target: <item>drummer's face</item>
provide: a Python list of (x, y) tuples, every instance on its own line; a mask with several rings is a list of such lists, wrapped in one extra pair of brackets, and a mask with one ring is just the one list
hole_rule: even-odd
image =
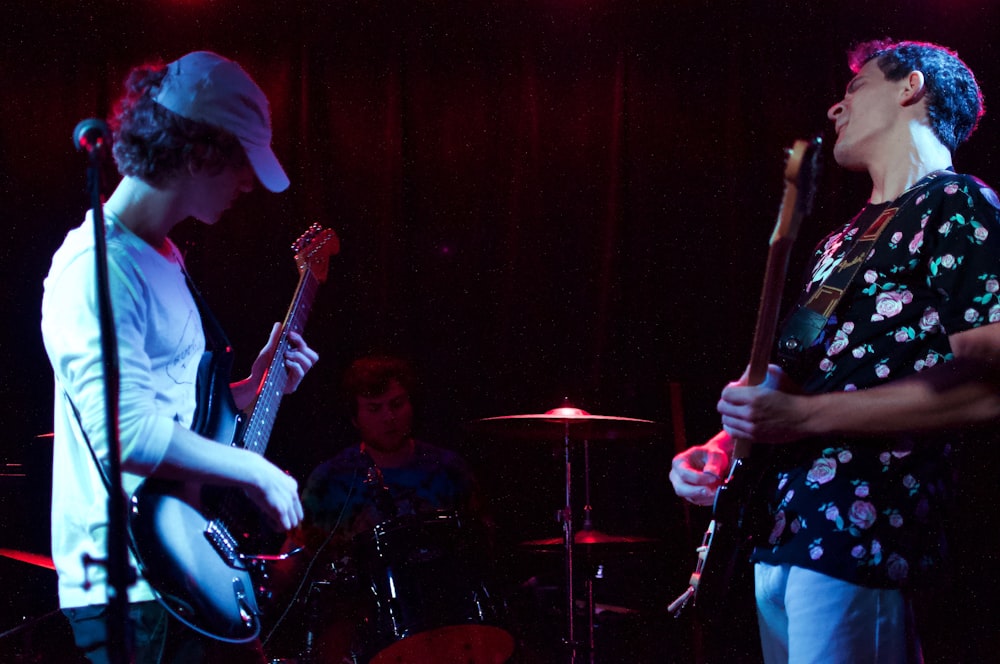
[(358, 408), (354, 423), (359, 430), (363, 442), (379, 451), (390, 452), (400, 449), (409, 439), (412, 427), (413, 411), (408, 392), (396, 380), (392, 380), (384, 393), (375, 397), (357, 396)]

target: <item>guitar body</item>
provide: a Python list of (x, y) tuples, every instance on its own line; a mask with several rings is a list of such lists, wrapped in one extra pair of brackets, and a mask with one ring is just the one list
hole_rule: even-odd
[(202, 499), (204, 487), (198, 484), (150, 479), (142, 484), (133, 497), (130, 524), (134, 548), (144, 576), (156, 590), (160, 600), (170, 613), (193, 629), (216, 639), (234, 642), (246, 642), (255, 639), (260, 631), (259, 612), (249, 572), (238, 551), (237, 543), (223, 523), (212, 516)]
[[(143, 575), (155, 591), (160, 602), (175, 617), (194, 630), (217, 640), (239, 643), (253, 641), (260, 633), (259, 610), (247, 562), (261, 549), (246, 553), (262, 542), (263, 518), (241, 489), (150, 478), (144, 481), (132, 496), (128, 523), (131, 545)], [(318, 284), (325, 280), (327, 259), (339, 250), (339, 241), (333, 231), (313, 225), (294, 247), (301, 277), (252, 413), (246, 421), (235, 406), (229, 384), (232, 355), (230, 348), (205, 353), (198, 368), (198, 402), (191, 430), (216, 442), (264, 454), (287, 378), (283, 358), (288, 346), (288, 331), (302, 332)]]
[[(219, 510), (226, 500), (221, 496), (229, 491), (220, 488), (152, 478), (145, 480), (132, 496), (129, 523), (132, 544), (144, 577), (157, 591), (160, 601), (170, 613), (196, 631), (224, 641), (245, 642), (257, 637), (260, 630), (259, 613), (247, 567), (237, 553), (238, 543), (223, 520)], [(229, 444), (236, 440), (241, 421), (228, 384), (233, 353), (207, 351), (202, 357), (198, 373), (199, 399), (192, 430), (221, 444)]]
[(766, 516), (762, 501), (755, 500), (766, 465), (763, 453), (755, 451), (753, 456), (734, 460), (728, 479), (718, 488), (713, 506), (713, 519), (705, 535), (705, 555), (701, 560), (697, 590), (698, 603), (706, 606), (723, 606), (741, 567), (747, 562), (753, 546), (752, 535), (757, 533)]

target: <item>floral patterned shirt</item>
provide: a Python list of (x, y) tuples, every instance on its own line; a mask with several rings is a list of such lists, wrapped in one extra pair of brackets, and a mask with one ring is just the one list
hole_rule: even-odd
[[(975, 177), (950, 173), (919, 183), (881, 233), (837, 305), (800, 376), (806, 393), (862, 390), (899, 379), (953, 359), (948, 335), (1000, 320), (1000, 202), (994, 192)], [(869, 587), (909, 587), (940, 564), (942, 539), (941, 526), (951, 479), (948, 457), (956, 434), (864, 438), (829, 438), (774, 449), (777, 455), (764, 487), (769, 496), (770, 532), (760, 532), (752, 559), (773, 564), (792, 564)], [(804, 301), (887, 205), (868, 205), (850, 222), (819, 244), (801, 297)]]

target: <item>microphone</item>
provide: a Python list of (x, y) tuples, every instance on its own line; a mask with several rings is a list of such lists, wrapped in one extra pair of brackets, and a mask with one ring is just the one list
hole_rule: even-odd
[(398, 515), (398, 510), (390, 492), (385, 483), (381, 470), (376, 466), (372, 465), (367, 472), (367, 476), (364, 483), (370, 491), (374, 500), (376, 509), (382, 514), (383, 518), (393, 519)]
[(85, 151), (88, 153), (92, 153), (97, 150), (101, 150), (108, 142), (109, 132), (108, 126), (104, 121), (94, 118), (88, 118), (78, 123), (73, 133), (73, 143), (77, 150)]
[(384, 481), (383, 474), (362, 442), (361, 449), (361, 454), (368, 462), (369, 466), (364, 484), (368, 489), (374, 501), (376, 509), (386, 518), (395, 518), (398, 514), (398, 509), (389, 490)]

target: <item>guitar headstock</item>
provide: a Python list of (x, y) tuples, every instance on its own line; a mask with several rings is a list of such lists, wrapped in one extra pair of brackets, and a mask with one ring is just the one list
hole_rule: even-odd
[(781, 239), (794, 240), (797, 235), (801, 220), (811, 212), (815, 191), (815, 185), (819, 170), (822, 139), (817, 136), (810, 140), (798, 139), (786, 152), (786, 160), (784, 172), (785, 190), (778, 219), (770, 241), (772, 245)]
[(295, 252), (295, 258), (297, 266), (300, 272), (308, 270), (312, 272), (319, 282), (325, 282), (328, 270), (328, 263), (330, 257), (339, 253), (340, 245), (339, 239), (335, 232), (314, 223), (293, 243), (292, 248)]

